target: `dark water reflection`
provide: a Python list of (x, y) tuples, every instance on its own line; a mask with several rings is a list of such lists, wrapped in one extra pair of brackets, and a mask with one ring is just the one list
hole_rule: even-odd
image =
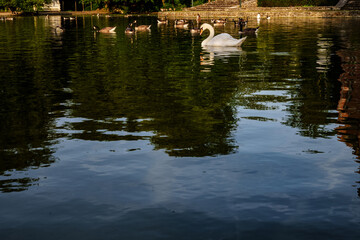
[[(75, 20), (52, 17), (21, 18), (0, 22), (0, 208), (0, 232), (7, 239), (60, 239), (66, 237), (72, 239), (287, 239), (357, 239), (360, 234), (359, 179), (358, 171), (359, 139), (358, 92), (360, 36), (358, 30), (359, 20), (347, 19), (275, 20), (260, 22), (261, 30), (257, 36), (249, 36), (241, 49), (201, 48), (202, 36), (192, 36), (187, 30), (157, 25), (154, 17), (137, 17), (139, 24), (152, 24), (152, 31), (125, 36), (125, 26), (136, 17), (79, 17)], [(117, 34), (100, 34), (92, 32), (91, 26), (117, 26)], [(230, 24), (215, 31), (226, 31), (238, 38), (237, 30)], [(65, 28), (65, 33), (56, 33), (53, 28), (59, 24)]]

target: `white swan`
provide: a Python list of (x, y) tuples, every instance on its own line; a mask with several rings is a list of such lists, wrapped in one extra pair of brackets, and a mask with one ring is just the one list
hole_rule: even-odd
[(245, 37), (238, 39), (233, 38), (232, 36), (227, 33), (222, 33), (215, 36), (213, 35), (215, 34), (214, 29), (210, 24), (205, 23), (201, 25), (200, 30), (201, 28), (200, 35), (206, 30), (206, 29), (210, 31), (210, 35), (203, 41), (201, 45), (202, 47), (207, 46), (212, 46), (231, 47), (240, 46), (245, 40), (248, 37)]

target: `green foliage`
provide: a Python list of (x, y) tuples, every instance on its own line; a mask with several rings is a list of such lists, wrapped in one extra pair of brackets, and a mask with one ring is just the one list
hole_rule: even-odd
[[(167, 0), (96, 0), (96, 3), (92, 0), (84, 0), (85, 10), (90, 10), (90, 1), (92, 4), (92, 10), (97, 9), (93, 6), (106, 7), (111, 11), (115, 11), (122, 10), (123, 13), (130, 12), (145, 12), (158, 11), (162, 8), (181, 10), (181, 9), (192, 6), (192, 4), (195, 6), (208, 2), (208, 0)], [(82, 0), (77, 0), (80, 1)]]
[(35, 11), (40, 10), (42, 9), (45, 3), (49, 3), (52, 1), (50, 0), (0, 0), (0, 8), (8, 8), (13, 12), (18, 11), (31, 12)]
[(93, 10), (99, 9), (103, 7), (104, 5), (104, 1), (98, 0), (81, 0), (81, 4), (82, 2), (83, 1), (85, 8), (84, 10), (88, 11)]
[(203, 4), (209, 2), (206, 0), (195, 0), (197, 1), (194, 0), (193, 2), (193, 6), (195, 6)]
[[(145, 12), (158, 11), (162, 8), (173, 9), (180, 10), (184, 8), (198, 5), (209, 2), (206, 0), (142, 0), (76, 0), (78, 5), (78, 9), (82, 10), (82, 3), (85, 10), (93, 10), (105, 8), (111, 10), (109, 11), (126, 13), (131, 12)], [(0, 0), (0, 9), (4, 9), (6, 8), (12, 11), (18, 11), (31, 12), (43, 9), (42, 8), (44, 3), (50, 3), (52, 0)], [(69, 2), (70, 1), (65, 1), (65, 10), (75, 10), (73, 8), (74, 4)]]
[(161, 0), (102, 0), (102, 2), (106, 5), (108, 9), (112, 11), (120, 9), (124, 10), (126, 12), (142, 12), (153, 11), (158, 10), (156, 6), (161, 6), (162, 4)]
[(258, 6), (261, 7), (283, 7), (302, 6), (333, 6), (337, 4), (338, 0), (258, 0)]
[(12, 12), (16, 11), (16, 9), (19, 4), (18, 5), (18, 0), (0, 0), (0, 8), (7, 8), (11, 10)]

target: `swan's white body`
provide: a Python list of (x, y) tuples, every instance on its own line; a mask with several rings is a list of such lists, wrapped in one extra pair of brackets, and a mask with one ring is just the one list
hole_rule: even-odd
[(200, 35), (206, 29), (210, 31), (210, 35), (203, 41), (201, 45), (204, 47), (205, 46), (210, 46), (229, 47), (236, 47), (241, 46), (241, 44), (245, 41), (247, 37), (245, 37), (238, 39), (233, 38), (232, 36), (226, 33), (222, 33), (215, 36), (214, 28), (209, 24), (205, 24), (207, 23), (201, 25), (200, 30), (201, 28), (201, 32)]

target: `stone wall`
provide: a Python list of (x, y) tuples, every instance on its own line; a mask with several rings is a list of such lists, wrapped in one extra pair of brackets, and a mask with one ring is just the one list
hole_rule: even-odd
[(241, 8), (256, 8), (257, 6), (257, 0), (242, 0), (241, 3)]
[(269, 16), (272, 18), (303, 17), (316, 17), (320, 18), (335, 17), (360, 17), (360, 11), (356, 10), (351, 11), (347, 10), (341, 10), (336, 7), (283, 7), (271, 8), (260, 7), (258, 8), (248, 8), (228, 9), (221, 11), (179, 11), (159, 12), (158, 17), (162, 18), (166, 16), (171, 19), (182, 18), (195, 18), (198, 13), (203, 19), (209, 18), (237, 18), (241, 17), (246, 18), (256, 18), (257, 14), (260, 13), (263, 19)]

